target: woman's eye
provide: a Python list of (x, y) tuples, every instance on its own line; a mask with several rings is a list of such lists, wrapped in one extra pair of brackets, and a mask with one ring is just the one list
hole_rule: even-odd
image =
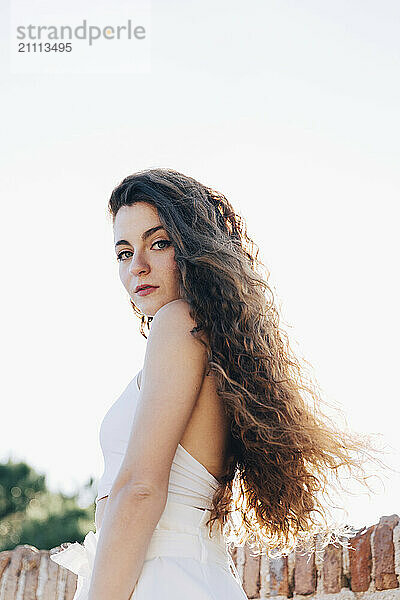
[(127, 253), (133, 254), (132, 253), (132, 252), (128, 250), (125, 250), (121, 252), (117, 255), (117, 260), (120, 261), (124, 260), (122, 258), (122, 256)]
[[(168, 240), (158, 240), (152, 244), (151, 248), (157, 244), (165, 244), (167, 245), (160, 248), (161, 250), (171, 245), (171, 242)], [(128, 258), (122, 258), (124, 254), (125, 256), (127, 253), (132, 255), (133, 254), (132, 252), (128, 250), (123, 250), (125, 251), (121, 251), (117, 256), (117, 260), (120, 261), (126, 260)]]
[(168, 245), (166, 246), (164, 246), (164, 248), (170, 245), (172, 243), (168, 240), (159, 240), (155, 242), (154, 243), (153, 245), (152, 243), (152, 247), (156, 244), (160, 244), (159, 243), (163, 244), (164, 243)]

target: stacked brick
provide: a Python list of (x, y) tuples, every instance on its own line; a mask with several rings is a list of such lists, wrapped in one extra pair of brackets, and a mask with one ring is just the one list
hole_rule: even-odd
[[(310, 555), (296, 551), (285, 557), (270, 559), (265, 556), (254, 556), (248, 546), (233, 549), (232, 555), (248, 599), (272, 598), (279, 600), (288, 598), (318, 600), (341, 600), (351, 598), (363, 600), (400, 600), (400, 518), (396, 515), (380, 517), (379, 523), (361, 531), (349, 541), (349, 548), (343, 548), (340, 544), (327, 546), (322, 553), (317, 551)], [(0, 600), (72, 600), (76, 587), (76, 576), (49, 559), (49, 555), (62, 549), (58, 547), (48, 551), (40, 550), (28, 545), (21, 545), (13, 550), (0, 553)]]

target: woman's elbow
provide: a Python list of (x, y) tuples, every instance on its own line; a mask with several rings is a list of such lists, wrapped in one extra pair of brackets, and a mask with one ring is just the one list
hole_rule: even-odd
[[(153, 504), (157, 506), (165, 506), (168, 495), (168, 488), (164, 486), (140, 482), (133, 481), (127, 483), (117, 492), (119, 496), (123, 496), (130, 503), (140, 503)], [(112, 489), (112, 491), (110, 495), (114, 494)]]

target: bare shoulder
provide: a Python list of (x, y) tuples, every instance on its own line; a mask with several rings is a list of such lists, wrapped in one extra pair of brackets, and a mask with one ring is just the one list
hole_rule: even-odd
[(185, 326), (188, 325), (197, 326), (190, 314), (190, 303), (184, 299), (176, 299), (169, 302), (160, 308), (155, 314), (152, 323), (152, 325), (159, 322), (168, 323), (172, 321), (175, 323), (183, 320)]
[(200, 342), (189, 332), (198, 325), (190, 313), (191, 308), (189, 302), (183, 299), (176, 299), (162, 306), (155, 314), (153, 318), (149, 335), (149, 343), (153, 343), (154, 338), (163, 338), (171, 344), (180, 342), (183, 338), (192, 340), (193, 345), (200, 345)]
[(204, 372), (207, 360), (206, 356), (207, 350), (201, 341), (191, 334), (191, 330), (198, 325), (190, 313), (191, 307), (189, 302), (183, 299), (176, 299), (164, 305), (155, 313), (149, 334), (143, 371), (145, 375), (151, 361), (154, 368), (171, 371), (175, 369), (180, 370), (184, 368)]

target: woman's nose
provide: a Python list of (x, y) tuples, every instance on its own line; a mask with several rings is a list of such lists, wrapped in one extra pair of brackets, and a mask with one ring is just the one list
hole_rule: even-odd
[(129, 265), (129, 273), (133, 275), (137, 275), (137, 274), (142, 272), (148, 270), (149, 266), (142, 256), (137, 253), (133, 256)]

